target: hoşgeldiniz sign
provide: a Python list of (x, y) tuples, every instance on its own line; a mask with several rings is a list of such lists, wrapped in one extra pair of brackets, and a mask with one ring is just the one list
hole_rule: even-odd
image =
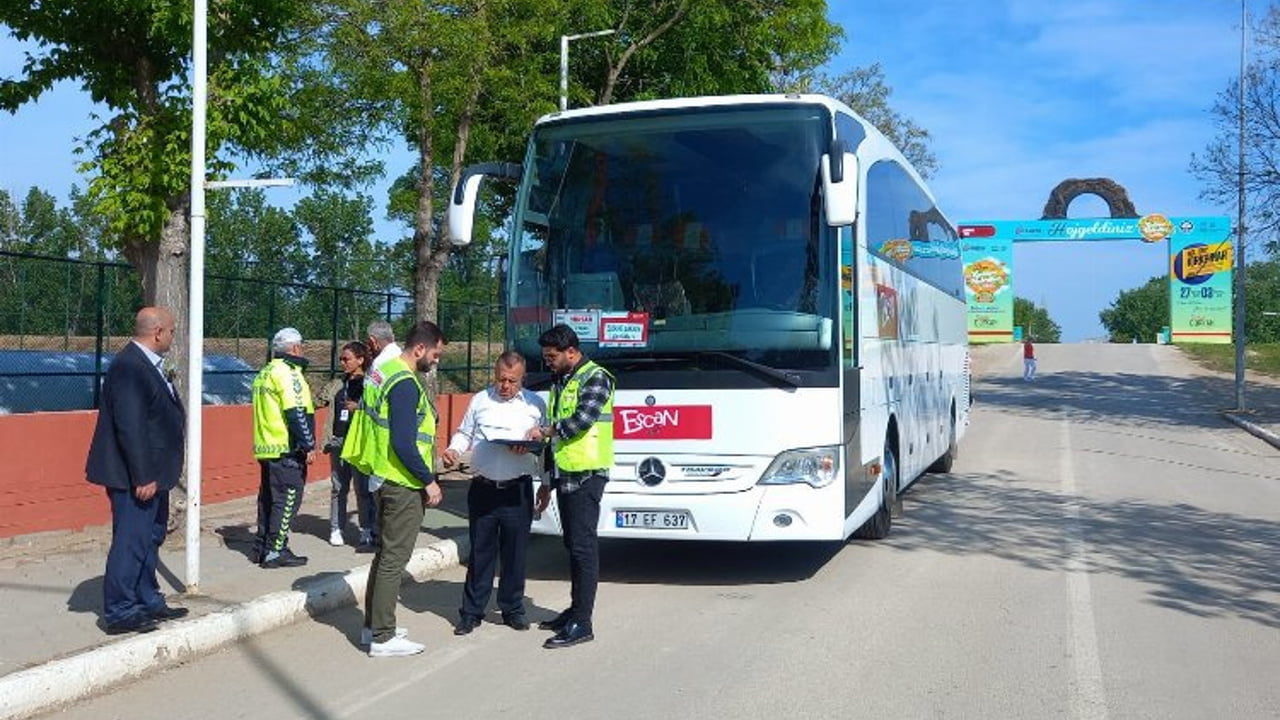
[(1167, 216), (1160, 214), (1092, 219), (1070, 219), (1056, 215), (1065, 215), (1066, 205), (1079, 194), (1097, 194), (1107, 201), (1112, 212), (1132, 213), (1132, 206), (1122, 188), (1107, 179), (1066, 181), (1056, 188), (1045, 208), (1046, 217), (1039, 220), (992, 221), (968, 221), (958, 224), (968, 307), (970, 343), (1010, 342), (1013, 338), (1013, 242), (1084, 242), (1138, 240), (1148, 243), (1168, 242), (1171, 339), (1176, 342), (1231, 343), (1233, 257), (1230, 219), (1221, 216), (1199, 217)]

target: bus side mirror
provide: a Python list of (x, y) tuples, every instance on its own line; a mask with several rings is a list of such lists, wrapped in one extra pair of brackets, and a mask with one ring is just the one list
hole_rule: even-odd
[(468, 176), (464, 174), (451, 194), (446, 221), (449, 240), (456, 246), (464, 246), (471, 243), (475, 209), (479, 186), (484, 175), (476, 174)]
[(857, 214), (858, 186), (858, 170), (856, 157), (853, 153), (841, 152), (842, 148), (832, 148), (837, 151), (822, 156), (822, 182), (825, 201), (826, 224), (836, 227), (851, 225), (855, 222)]
[(467, 167), (463, 170), (457, 183), (450, 194), (450, 200), (446, 218), (447, 236), (455, 246), (465, 246), (471, 242), (478, 192), (481, 181), (486, 175), (516, 181), (522, 177), (522, 166), (510, 163), (484, 163)]

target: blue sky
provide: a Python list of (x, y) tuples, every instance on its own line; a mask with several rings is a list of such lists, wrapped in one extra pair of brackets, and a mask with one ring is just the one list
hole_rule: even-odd
[[(1234, 207), (1215, 207), (1199, 199), (1200, 186), (1187, 170), (1191, 153), (1201, 151), (1215, 134), (1207, 108), (1237, 74), (1239, 59), (1239, 3), (1228, 0), (892, 0), (828, 0), (830, 17), (846, 29), (844, 47), (827, 69), (833, 73), (879, 61), (893, 89), (893, 107), (933, 133), (932, 147), (942, 165), (930, 185), (951, 220), (1038, 218), (1051, 187), (1067, 177), (1111, 177), (1127, 188), (1140, 213), (1159, 212), (1171, 215), (1234, 214)], [(1104, 335), (1096, 316), (1120, 292), (1165, 271), (1164, 246), (1127, 243), (1017, 245), (1015, 252), (1015, 293), (1046, 306), (1070, 342)], [(83, 186), (71, 148), (96, 124), (88, 98), (73, 85), (63, 84), (14, 116), (0, 112), (0, 187), (19, 197), (33, 184), (63, 197), (74, 181)], [(8, 35), (0, 39), (0, 76), (14, 76), (22, 65), (21, 47)], [(1105, 215), (1103, 202), (1086, 196), (1071, 205), (1073, 218)], [(413, 160), (407, 152), (391, 156), (388, 169), (397, 174)], [(380, 237), (400, 236), (399, 227), (380, 221)], [(379, 208), (385, 201), (385, 183), (371, 191)], [(1261, 15), (1267, 4), (1249, 0), (1251, 15)], [(269, 191), (286, 202), (293, 191)]]

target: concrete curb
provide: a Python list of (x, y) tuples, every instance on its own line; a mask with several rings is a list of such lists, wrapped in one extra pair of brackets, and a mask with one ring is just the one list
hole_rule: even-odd
[(1245, 419), (1237, 414), (1227, 411), (1222, 411), (1220, 414), (1230, 422), (1245, 430), (1251, 434), (1265, 441), (1280, 450), (1280, 436), (1255, 423)]
[[(102, 692), (117, 685), (167, 667), (189, 661), (232, 642), (285, 626), (305, 617), (318, 615), (354, 604), (364, 595), (369, 568), (368, 563), (344, 573), (319, 579), (302, 589), (271, 593), (236, 606), (190, 620), (169, 624), (154, 632), (134, 636), (67, 657), (0, 677), (0, 720), (20, 720)], [(458, 564), (468, 548), (466, 538), (440, 541), (414, 551), (406, 570), (418, 581)]]

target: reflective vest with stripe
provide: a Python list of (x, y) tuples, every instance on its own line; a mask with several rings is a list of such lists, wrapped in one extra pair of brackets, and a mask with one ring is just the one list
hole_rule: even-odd
[(380, 389), (386, 383), (385, 364), (380, 367), (371, 369), (367, 375), (363, 387), (363, 392), (356, 412), (353, 416), (344, 441), (341, 458), (364, 475), (372, 474), (372, 463), (375, 453), (370, 412), (376, 412), (380, 398)]
[(285, 418), (285, 412), (290, 409), (302, 407), (308, 415), (315, 413), (309, 386), (300, 368), (286, 362), (281, 358), (275, 358), (262, 368), (252, 382), (253, 433), (254, 457), (258, 459), (276, 459), (291, 452), (288, 427)]
[(418, 389), (419, 398), (416, 410), (417, 420), (417, 432), (416, 447), (428, 469), (434, 471), (434, 454), (436, 419), (436, 411), (416, 375), (402, 358), (395, 358), (382, 365), (381, 372), (385, 378), (378, 392), (378, 402), (367, 412), (372, 452), (369, 460), (372, 474), (398, 485), (414, 489), (421, 489), (425, 485), (407, 469), (392, 449), (389, 416), (389, 396), (393, 387), (401, 382), (413, 382)]
[[(553, 454), (556, 465), (560, 470), (572, 472), (591, 470), (606, 470), (612, 467), (614, 458), (613, 443), (613, 420), (612, 413), (614, 397), (612, 392), (605, 404), (597, 421), (584, 433), (572, 439), (553, 438)], [(582, 364), (566, 382), (562, 391), (553, 385), (549, 393), (553, 422), (570, 418), (577, 410), (579, 393), (582, 382), (598, 373), (604, 373), (612, 382), (613, 376), (602, 367), (589, 360)]]

